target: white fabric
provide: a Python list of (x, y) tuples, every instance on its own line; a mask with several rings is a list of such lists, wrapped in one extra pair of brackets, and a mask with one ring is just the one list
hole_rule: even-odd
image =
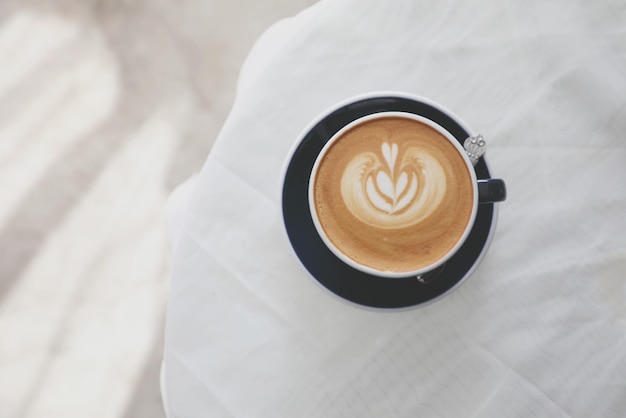
[[(164, 389), (171, 417), (622, 417), (626, 415), (626, 10), (624, 1), (508, 1), (326, 0), (270, 28), (254, 48), (243, 68), (233, 109), (203, 169), (189, 190), (175, 247), (166, 332)], [(418, 309), (383, 312), (358, 307), (330, 294), (310, 277), (293, 253), (283, 228), (280, 203), (281, 174), (286, 158), (301, 130), (324, 109), (349, 97), (374, 90), (399, 90), (428, 97), (450, 108), (489, 141), (488, 160), (493, 175), (506, 179), (509, 196), (500, 206), (498, 225), (490, 250), (471, 278), (448, 296)]]

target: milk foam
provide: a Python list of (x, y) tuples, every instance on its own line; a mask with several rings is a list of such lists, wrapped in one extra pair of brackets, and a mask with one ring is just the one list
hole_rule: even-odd
[(348, 163), (341, 177), (341, 194), (344, 202), (352, 214), (363, 222), (375, 227), (387, 229), (404, 228), (418, 223), (436, 211), (446, 192), (447, 182), (442, 162), (426, 150), (413, 147), (406, 148), (400, 156), (398, 144), (384, 142), (378, 152), (366, 152), (358, 154)]
[(314, 168), (316, 173), (309, 186), (314, 220), (321, 236), (336, 255), (347, 262), (378, 271), (401, 274), (418, 270), (432, 265), (448, 255), (465, 233), (475, 206), (475, 188), (471, 174), (458, 148), (442, 133), (428, 124), (407, 117), (396, 115), (372, 118), (354, 125), (337, 136), (321, 153)]

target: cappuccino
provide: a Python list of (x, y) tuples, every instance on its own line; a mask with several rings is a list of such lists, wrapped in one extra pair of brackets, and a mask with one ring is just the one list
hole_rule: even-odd
[(461, 150), (436, 128), (416, 118), (393, 114), (367, 118), (342, 131), (327, 144), (316, 161), (310, 187), (310, 195), (312, 210), (318, 229), (339, 253), (355, 263), (377, 271), (400, 274), (419, 270), (436, 264), (457, 247), (467, 233), (477, 204), (475, 180)]

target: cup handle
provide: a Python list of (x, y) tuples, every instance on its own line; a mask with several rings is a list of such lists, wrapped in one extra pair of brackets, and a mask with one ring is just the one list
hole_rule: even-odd
[(478, 196), (479, 204), (488, 203), (500, 202), (505, 200), (507, 195), (506, 188), (504, 180), (497, 178), (490, 179), (484, 179), (478, 180)]

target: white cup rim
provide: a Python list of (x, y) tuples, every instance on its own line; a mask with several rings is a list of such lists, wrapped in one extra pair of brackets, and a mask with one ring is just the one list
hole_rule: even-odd
[[(473, 166), (466, 152), (457, 139), (448, 131), (440, 125), (428, 118), (413, 113), (397, 111), (383, 111), (358, 118), (343, 127), (332, 136), (323, 147), (317, 156), (309, 178), (308, 197), (309, 209), (316, 231), (328, 249), (338, 258), (349, 266), (365, 273), (386, 278), (403, 278), (422, 275), (439, 267), (451, 258), (465, 242), (473, 227), (478, 209), (478, 180)], [(473, 203), (470, 217), (462, 234), (453, 247), (441, 258), (425, 267), (415, 270), (400, 272), (383, 271), (358, 263), (346, 255), (335, 246), (327, 236), (318, 219), (317, 212), (314, 202), (314, 188), (317, 169), (324, 155), (336, 140), (348, 130), (358, 125), (374, 119), (386, 118), (389, 117), (401, 117), (411, 119), (426, 124), (441, 133), (457, 150), (462, 157), (470, 174), (473, 191)], [(448, 112), (444, 112), (456, 120), (458, 119)]]

